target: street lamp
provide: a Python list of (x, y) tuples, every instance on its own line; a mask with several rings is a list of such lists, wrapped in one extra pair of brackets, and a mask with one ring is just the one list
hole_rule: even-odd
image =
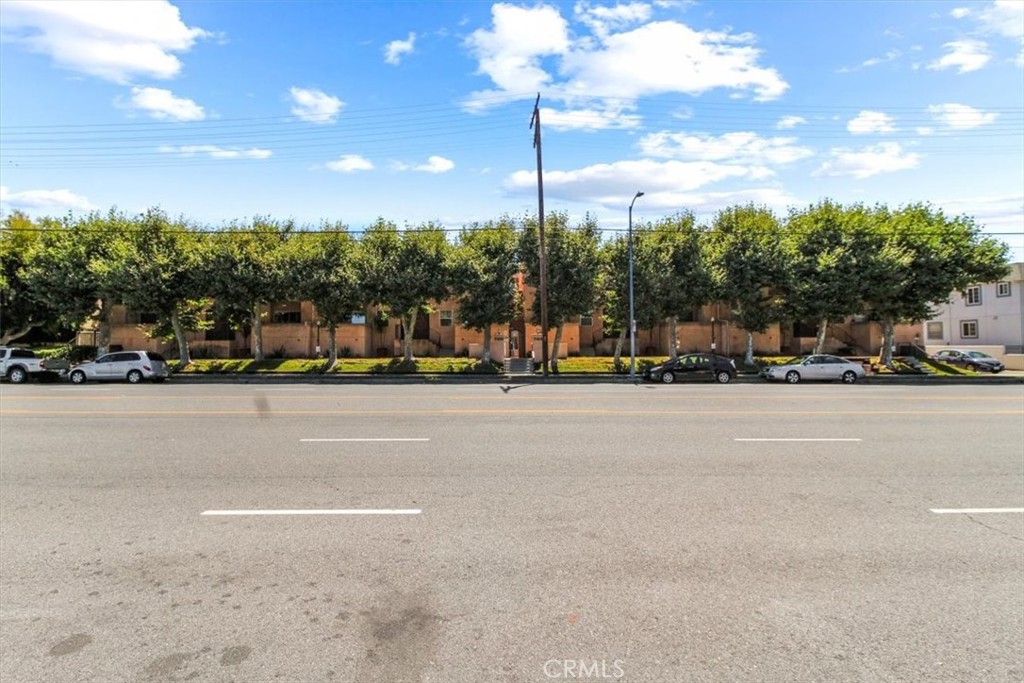
[(630, 380), (635, 382), (636, 378), (635, 374), (636, 356), (635, 348), (636, 344), (636, 326), (634, 306), (634, 275), (632, 229), (632, 210), (636, 199), (643, 196), (644, 192), (638, 191), (635, 195), (629, 206), (628, 219), (628, 250), (629, 304), (630, 346)]

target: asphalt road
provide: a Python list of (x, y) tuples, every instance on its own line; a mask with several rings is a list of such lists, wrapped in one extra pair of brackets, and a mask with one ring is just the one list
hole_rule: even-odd
[[(1024, 514), (990, 510), (1024, 508), (1024, 386), (742, 385), (174, 385), (0, 386), (0, 679), (3, 683), (149, 681), (441, 682), (652, 681), (1021, 681), (1024, 677)], [(333, 514), (205, 514), (249, 511)]]

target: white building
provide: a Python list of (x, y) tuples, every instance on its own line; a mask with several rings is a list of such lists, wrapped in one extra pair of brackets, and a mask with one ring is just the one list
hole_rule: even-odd
[(954, 292), (950, 298), (950, 302), (939, 306), (932, 318), (925, 322), (923, 331), (925, 346), (930, 354), (946, 346), (985, 350), (993, 355), (1024, 354), (1024, 263), (1012, 263), (1010, 274), (1002, 281), (991, 283), (981, 283), (967, 287), (963, 292)]

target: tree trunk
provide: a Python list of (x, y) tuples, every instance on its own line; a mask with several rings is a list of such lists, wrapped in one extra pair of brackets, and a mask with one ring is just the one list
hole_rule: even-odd
[(551, 370), (553, 374), (558, 374), (558, 350), (563, 331), (563, 327), (561, 324), (556, 327), (555, 336), (553, 342), (553, 348), (549, 354), (549, 357), (551, 365)]
[(617, 372), (621, 372), (623, 369), (621, 358), (625, 339), (628, 331), (624, 328), (620, 333), (616, 342), (614, 353), (614, 367)]
[(491, 358), (490, 346), (491, 342), (491, 326), (489, 323), (484, 326), (483, 335), (483, 350), (482, 363), (486, 365), (491, 363)]
[(332, 369), (337, 362), (338, 357), (337, 354), (336, 327), (336, 323), (332, 322), (328, 324), (327, 329), (329, 337), (328, 340), (328, 364), (326, 369)]
[(97, 320), (98, 324), (97, 337), (97, 356), (109, 353), (110, 348), (111, 332), (110, 315), (111, 317), (111, 307), (108, 301), (101, 298), (98, 302), (98, 309)]
[(667, 319), (670, 326), (670, 341), (669, 356), (671, 360), (675, 360), (678, 356), (677, 346), (678, 346), (677, 316), (673, 316)]
[(254, 358), (257, 362), (265, 360), (263, 345), (262, 330), (262, 318), (259, 304), (255, 304), (253, 311), (253, 321), (252, 330), (254, 342)]
[(33, 329), (42, 325), (41, 321), (40, 323), (30, 323), (23, 327), (10, 332), (0, 337), (0, 346), (6, 346), (11, 342), (29, 333)]
[(405, 333), (403, 341), (403, 362), (411, 362), (414, 360), (413, 351), (413, 345), (412, 345), (416, 319), (418, 312), (414, 309), (404, 317), (403, 324), (405, 327)]
[(755, 366), (754, 357), (754, 337), (752, 332), (748, 331), (746, 333), (747, 337), (744, 363), (748, 366)]
[(174, 335), (178, 346), (179, 354), (179, 370), (184, 368), (191, 363), (190, 352), (189, 345), (180, 318), (177, 305), (171, 310), (171, 323)]
[(892, 318), (886, 318), (882, 321), (883, 335), (882, 349), (880, 351), (880, 363), (885, 366), (891, 368), (893, 367), (894, 328), (894, 324)]
[(827, 336), (828, 320), (824, 318), (819, 321), (817, 329), (816, 343), (813, 351), (815, 354), (819, 354), (823, 353), (826, 337)]

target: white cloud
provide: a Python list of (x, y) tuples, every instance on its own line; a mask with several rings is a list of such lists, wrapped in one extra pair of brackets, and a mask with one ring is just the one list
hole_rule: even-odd
[(919, 166), (920, 154), (905, 152), (899, 143), (888, 142), (866, 147), (858, 151), (846, 148), (834, 148), (830, 151), (831, 159), (825, 162), (813, 175), (819, 176), (852, 176), (858, 179), (864, 179), (878, 174), (910, 169)]
[(639, 115), (625, 113), (623, 107), (607, 107), (603, 110), (593, 109), (580, 109), (564, 111), (559, 111), (541, 107), (541, 124), (546, 128), (552, 128), (556, 130), (587, 130), (592, 131), (612, 129), (629, 129), (638, 128), (641, 124), (642, 119)]
[(971, 9), (964, 7), (958, 7), (950, 11), (950, 15), (954, 18), (959, 19), (963, 18), (967, 16), (971, 13)]
[(781, 96), (789, 87), (776, 70), (757, 66), (761, 52), (752, 47), (753, 35), (694, 31), (684, 24), (671, 21), (651, 22), (628, 32), (609, 35), (595, 49), (577, 48), (562, 59), (561, 72), (569, 76), (563, 91), (570, 96), (587, 97), (631, 98), (669, 93), (697, 94), (720, 88), (738, 91), (752, 91), (756, 100), (770, 100)]
[(848, 122), (847, 129), (850, 133), (855, 134), (885, 133), (892, 132), (896, 130), (893, 125), (893, 119), (888, 115), (882, 112), (869, 111), (865, 110), (860, 112), (858, 116)]
[(927, 68), (931, 70), (943, 70), (949, 68), (958, 68), (958, 73), (962, 74), (983, 68), (991, 59), (987, 44), (983, 41), (971, 39), (948, 42), (943, 46), (949, 51), (943, 57), (929, 64)]
[(950, 104), (934, 105), (928, 107), (928, 112), (934, 115), (939, 123), (949, 128), (963, 130), (975, 128), (992, 123), (998, 118), (998, 114), (993, 112), (985, 112), (967, 105), (948, 103)]
[(19, 192), (11, 192), (7, 186), (0, 186), (0, 203), (19, 209), (32, 210), (38, 210), (61, 213), (69, 210), (90, 211), (98, 209), (86, 197), (74, 193), (67, 189), (49, 190), (30, 190)]
[(498, 88), (497, 93), (490, 91), (475, 94), (467, 104), (470, 108), (487, 106), (486, 99), (494, 94), (539, 92), (552, 79), (540, 66), (541, 57), (566, 53), (570, 46), (567, 23), (556, 8), (542, 5), (531, 8), (524, 8), (497, 2), (492, 8), (492, 30), (479, 29), (473, 32), (466, 41), (466, 45), (478, 62), (478, 73), (488, 75)]
[(978, 17), (985, 29), (990, 32), (1006, 37), (1024, 40), (1024, 4), (1019, 0), (996, 0), (987, 8), (979, 13)]
[(265, 159), (272, 156), (272, 151), (258, 148), (243, 149), (233, 148), (225, 148), (213, 145), (196, 145), (174, 146), (165, 145), (158, 148), (158, 152), (188, 156), (205, 155), (215, 159)]
[(337, 160), (329, 162), (325, 165), (328, 169), (339, 172), (350, 173), (358, 171), (372, 170), (375, 167), (371, 161), (357, 154), (350, 154), (348, 155), (343, 155)]
[(762, 53), (751, 45), (756, 37), (748, 33), (696, 31), (677, 21), (657, 21), (615, 32), (618, 28), (647, 19), (646, 10), (636, 3), (601, 9), (577, 4), (577, 17), (592, 28), (595, 34), (573, 40), (568, 24), (555, 7), (545, 5), (523, 8), (500, 3), (492, 6), (492, 28), (475, 30), (465, 44), (478, 63), (478, 73), (489, 77), (496, 88), (473, 93), (462, 105), (468, 110), (479, 110), (515, 99), (525, 99), (542, 90), (546, 97), (569, 102), (608, 99), (619, 101), (670, 93), (698, 94), (719, 88), (752, 93), (756, 100), (770, 100), (781, 96), (789, 87), (776, 70), (757, 65)]
[(808, 123), (806, 119), (799, 116), (789, 115), (781, 118), (777, 123), (775, 127), (780, 130), (785, 129), (791, 129), (799, 125)]
[(587, 2), (577, 2), (574, 9), (577, 20), (587, 26), (595, 35), (604, 36), (614, 29), (621, 29), (631, 25), (645, 22), (650, 19), (652, 11), (650, 4), (636, 2), (611, 6), (592, 6)]
[(897, 49), (887, 51), (884, 57), (873, 57), (864, 61), (856, 67), (842, 67), (836, 71), (840, 73), (849, 73), (857, 71), (861, 69), (868, 68), (893, 61), (901, 57), (903, 53)]
[(166, 1), (132, 2), (93, 0), (77, 0), (73, 2), (44, 2), (33, 0), (3, 0), (4, 39), (22, 45), (35, 52), (47, 55), (61, 67), (120, 83), (128, 83), (137, 77), (168, 79), (177, 75), (183, 66), (175, 53), (187, 52), (197, 40), (212, 35), (202, 29), (188, 26), (182, 22), (178, 8)]
[(785, 165), (814, 155), (811, 149), (795, 145), (796, 138), (788, 137), (763, 138), (752, 132), (736, 132), (715, 136), (703, 134), (671, 133), (664, 131), (644, 136), (637, 145), (645, 155), (653, 157), (700, 161), (724, 162), (754, 165)]
[(204, 120), (206, 116), (204, 109), (190, 99), (177, 97), (169, 90), (151, 87), (132, 87), (129, 104), (120, 106), (145, 111), (150, 117), (160, 120), (170, 120), (182, 122)]
[[(720, 164), (705, 161), (687, 162), (674, 160), (662, 161), (644, 159), (598, 164), (570, 171), (546, 171), (544, 177), (545, 195), (573, 201), (619, 204), (624, 195), (623, 188), (642, 188), (645, 193), (681, 193), (691, 191), (709, 184), (733, 178), (754, 179), (764, 177), (764, 168), (738, 165)], [(533, 169), (513, 172), (503, 183), (509, 192), (536, 192), (536, 173)]]
[(321, 124), (335, 123), (338, 114), (345, 103), (336, 97), (327, 94), (320, 90), (291, 87), (290, 92), (293, 103), (292, 114), (306, 121)]
[(429, 157), (426, 164), (417, 165), (413, 165), (400, 162), (393, 164), (394, 169), (400, 171), (413, 171), (437, 174), (444, 173), (454, 169), (455, 165), (452, 161), (441, 156), (434, 155)]
[(416, 33), (410, 32), (406, 40), (394, 40), (388, 43), (384, 50), (385, 56), (385, 62), (392, 65), (400, 65), (402, 55), (413, 53), (416, 37)]

